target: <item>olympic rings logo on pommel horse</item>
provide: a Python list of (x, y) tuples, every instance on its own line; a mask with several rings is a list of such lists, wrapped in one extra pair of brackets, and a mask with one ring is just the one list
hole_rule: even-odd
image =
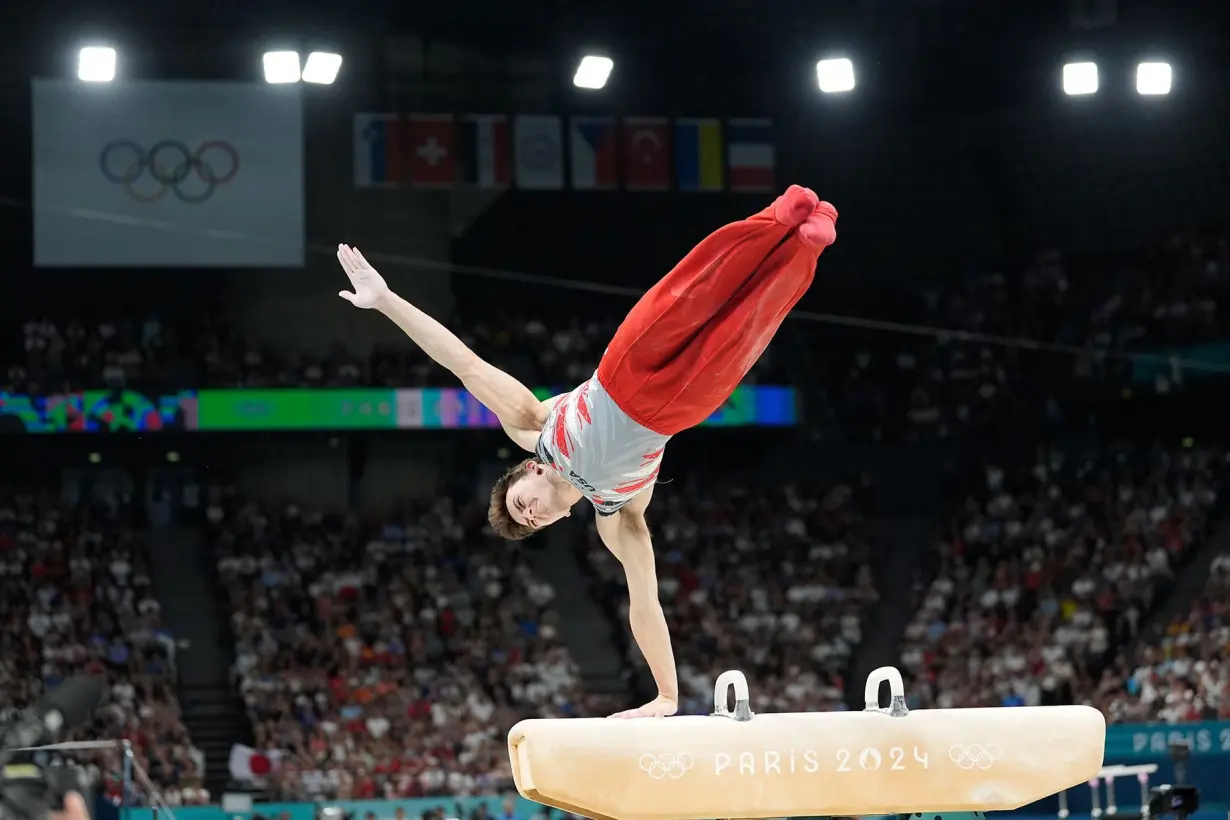
[(1002, 748), (994, 743), (985, 745), (973, 744), (966, 746), (955, 744), (950, 747), (948, 753), (950, 760), (962, 769), (969, 770), (976, 767), (983, 770), (989, 769), (1002, 755)]
[[(194, 151), (181, 141), (170, 139), (158, 141), (146, 151), (138, 142), (122, 139), (111, 142), (102, 149), (98, 163), (103, 176), (111, 183), (122, 186), (130, 199), (143, 203), (155, 202), (164, 198), (168, 192), (173, 192), (178, 199), (189, 204), (199, 204), (211, 198), (218, 187), (228, 185), (238, 174), (240, 163), (238, 152), (230, 143), (222, 140), (209, 140), (202, 143)], [(183, 184), (194, 171), (205, 187), (198, 191), (186, 190)], [(159, 186), (151, 191), (138, 190), (136, 184), (147, 174)]]
[(694, 760), (692, 755), (686, 753), (680, 754), (665, 753), (658, 755), (646, 753), (639, 758), (639, 767), (654, 780), (660, 780), (666, 778), (679, 779), (694, 766)]

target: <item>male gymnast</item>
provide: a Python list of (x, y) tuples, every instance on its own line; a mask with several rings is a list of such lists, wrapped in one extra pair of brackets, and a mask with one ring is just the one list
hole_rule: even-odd
[(707, 237), (637, 302), (616, 332), (592, 377), (573, 391), (542, 402), (514, 378), (481, 359), (445, 327), (392, 292), (382, 277), (357, 250), (340, 244), (337, 256), (355, 290), (338, 294), (356, 307), (380, 310), (435, 361), (452, 372), (472, 395), (494, 412), (511, 441), (535, 456), (514, 466), (498, 480), (491, 494), (489, 520), (496, 532), (508, 539), (522, 539), (570, 514), (570, 508), (585, 498), (593, 504), (599, 538), (623, 565), (628, 586), (630, 627), (658, 685), (658, 696), (650, 703), (613, 717), (664, 717), (677, 711), (678, 682), (668, 629), (659, 600), (653, 549), (645, 517), (667, 440), (677, 433), (697, 425), (718, 410), (762, 354), (785, 317), (810, 286), (819, 254), (835, 240), (836, 210), (807, 189), (793, 185), (771, 205), (752, 217), (726, 225)]

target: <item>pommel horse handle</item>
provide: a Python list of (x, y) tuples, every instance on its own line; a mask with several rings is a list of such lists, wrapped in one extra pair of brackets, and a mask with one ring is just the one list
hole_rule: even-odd
[[(731, 718), (736, 721), (743, 722), (750, 721), (754, 715), (750, 708), (750, 693), (746, 678), (742, 672), (737, 670), (730, 670), (721, 674), (715, 683), (714, 694), (714, 711), (711, 716)], [(735, 692), (735, 707), (732, 714), (727, 705), (729, 689), (733, 687)]]
[[(900, 673), (895, 667), (887, 666), (873, 670), (868, 676), (865, 689), (865, 712), (879, 712), (894, 717), (905, 717), (909, 712), (906, 704), (903, 679)], [(881, 707), (879, 703), (880, 686), (884, 681), (888, 681), (890, 690), (890, 702), (887, 708)]]

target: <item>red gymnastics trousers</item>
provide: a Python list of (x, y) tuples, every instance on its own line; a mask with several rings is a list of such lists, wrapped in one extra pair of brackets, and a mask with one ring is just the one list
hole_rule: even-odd
[(770, 206), (746, 219), (726, 225), (704, 239), (636, 304), (620, 326), (598, 365), (597, 378), (619, 407), (636, 422), (658, 434), (672, 435), (697, 425), (719, 409), (763, 353), (785, 317), (810, 286), (819, 255), (835, 238), (836, 210), (807, 189), (793, 185)]

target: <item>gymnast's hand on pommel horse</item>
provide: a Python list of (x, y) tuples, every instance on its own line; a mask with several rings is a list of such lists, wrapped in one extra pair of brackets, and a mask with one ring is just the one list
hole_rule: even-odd
[(807, 189), (794, 185), (769, 206), (749, 218), (723, 226), (708, 236), (637, 302), (615, 333), (592, 377), (571, 391), (542, 402), (523, 384), (479, 357), (445, 327), (391, 291), (383, 278), (355, 249), (340, 244), (337, 256), (355, 291), (339, 295), (357, 307), (378, 310), (394, 322), (421, 350), (460, 379), (465, 388), (496, 415), (511, 441), (534, 456), (513, 466), (497, 481), (490, 498), (489, 521), (497, 533), (510, 540), (522, 539), (567, 516), (575, 504), (586, 500), (595, 508), (597, 530), (604, 544), (622, 564), (628, 582), (630, 627), (658, 686), (658, 696), (645, 705), (612, 717), (664, 717), (677, 712), (678, 684), (668, 628), (659, 600), (653, 548), (645, 516), (668, 440), (718, 411), (767, 347), (784, 318), (811, 285), (819, 255), (835, 240), (836, 209)]

